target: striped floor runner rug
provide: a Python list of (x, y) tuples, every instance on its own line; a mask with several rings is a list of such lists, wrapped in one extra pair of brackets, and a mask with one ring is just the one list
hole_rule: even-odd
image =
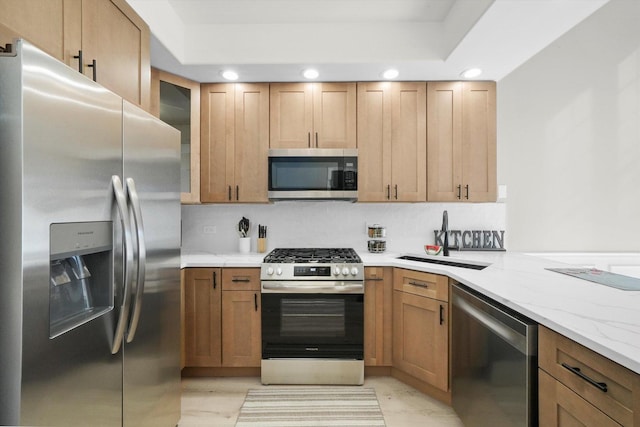
[(336, 387), (318, 386), (271, 386), (261, 389), (249, 389), (236, 423), (236, 427), (339, 427), (365, 426), (369, 427), (386, 426), (374, 389), (355, 386), (340, 386)]

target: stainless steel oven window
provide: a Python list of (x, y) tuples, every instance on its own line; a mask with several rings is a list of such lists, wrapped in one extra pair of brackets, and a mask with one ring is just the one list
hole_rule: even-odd
[(312, 336), (319, 337), (344, 337), (346, 333), (345, 322), (346, 322), (345, 307), (345, 301), (342, 299), (337, 300), (317, 299), (286, 299), (281, 299), (281, 336), (286, 337)]

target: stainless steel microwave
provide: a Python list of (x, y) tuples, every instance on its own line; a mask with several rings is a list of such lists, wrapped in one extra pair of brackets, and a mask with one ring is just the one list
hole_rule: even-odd
[(324, 149), (313, 148), (309, 149), (269, 149), (268, 164), (268, 197), (272, 200), (348, 200), (355, 201), (357, 197), (357, 149)]

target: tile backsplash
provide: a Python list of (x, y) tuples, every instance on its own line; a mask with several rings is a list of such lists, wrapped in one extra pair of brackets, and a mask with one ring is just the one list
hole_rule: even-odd
[[(268, 204), (242, 204), (182, 205), (182, 247), (184, 253), (238, 253), (238, 239), (237, 224), (243, 216), (250, 219), (251, 252), (256, 252), (258, 224), (268, 226), (267, 251), (277, 247), (352, 247), (359, 251), (367, 252), (367, 225), (378, 224), (386, 227), (386, 247), (389, 252), (422, 252), (424, 244), (434, 244), (434, 230), (441, 228), (443, 211), (448, 210), (449, 230), (506, 230), (506, 205), (502, 203), (482, 203), (476, 204), (454, 203), (355, 203), (336, 201), (290, 201)], [(508, 230), (505, 234), (505, 246), (508, 250)]]

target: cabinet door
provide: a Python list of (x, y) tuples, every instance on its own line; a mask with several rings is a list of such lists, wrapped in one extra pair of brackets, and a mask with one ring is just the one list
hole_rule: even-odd
[[(82, 46), (85, 64), (90, 64), (92, 60), (96, 59), (96, 81), (131, 102), (146, 110), (150, 109), (150, 31), (147, 25), (124, 0), (82, 0)], [(85, 74), (91, 77), (93, 70), (85, 66)]]
[(391, 139), (392, 143), (391, 154), (391, 200), (396, 201), (409, 202), (426, 201), (426, 163), (427, 159), (426, 146), (426, 83), (404, 82), (392, 85), (392, 124)]
[(358, 105), (357, 114), (358, 164), (358, 201), (365, 202), (379, 202), (389, 200), (391, 180), (391, 130), (392, 126), (391, 119), (391, 87), (393, 83), (387, 82), (358, 83), (357, 88), (358, 95), (357, 100)]
[(365, 272), (364, 324), (364, 358), (365, 366), (390, 366), (392, 362), (392, 309), (393, 287), (391, 281), (391, 268), (375, 267), (366, 267)]
[(181, 203), (186, 204), (195, 204), (200, 203), (200, 83), (157, 69), (152, 69), (151, 96), (151, 105), (150, 112), (157, 117), (181, 131)]
[(394, 291), (393, 302), (393, 344), (393, 365), (404, 372), (443, 391), (447, 391), (449, 386), (448, 371), (448, 303), (399, 291)]
[(472, 202), (495, 201), (497, 194), (496, 167), (496, 95), (494, 82), (428, 82), (428, 201), (467, 201)]
[(235, 154), (234, 167), (235, 200), (241, 202), (268, 202), (267, 194), (269, 135), (269, 84), (236, 84), (235, 91), (235, 141), (234, 150)]
[(496, 201), (497, 193), (496, 166), (496, 89), (495, 82), (465, 82), (462, 87), (462, 196), (467, 200), (477, 202), (485, 202)]
[(460, 160), (462, 155), (462, 82), (429, 82), (427, 98), (428, 150), (428, 179), (428, 201), (460, 201), (462, 193), (462, 164)]
[(261, 362), (261, 330), (260, 291), (224, 291), (222, 298), (222, 344), (223, 352), (222, 359), (224, 367), (259, 367)]
[(192, 367), (220, 367), (222, 362), (221, 341), (221, 268), (190, 268), (185, 270), (184, 299), (184, 331), (185, 365)]
[(356, 148), (356, 83), (314, 83), (313, 88), (313, 122), (312, 147), (319, 148)]
[[(81, 47), (81, 38), (76, 32), (76, 38), (67, 38), (76, 30), (80, 30), (80, 11), (79, 0), (0, 0), (0, 24), (7, 26), (7, 40), (2, 40), (2, 43), (11, 43), (14, 37), (22, 37), (37, 46), (45, 52), (75, 68), (79, 67), (76, 60), (71, 61)], [(67, 30), (71, 33), (66, 34)]]
[(201, 86), (201, 111), (202, 115), (201, 130), (201, 202), (231, 202), (234, 195), (232, 187), (234, 179), (234, 144), (235, 134), (234, 117), (235, 113), (234, 98), (234, 84), (207, 84)]
[(313, 83), (271, 83), (270, 88), (270, 148), (310, 148), (312, 144), (313, 118)]
[(617, 423), (558, 381), (549, 375), (544, 370), (539, 370), (539, 425), (547, 427), (619, 427), (622, 425)]

